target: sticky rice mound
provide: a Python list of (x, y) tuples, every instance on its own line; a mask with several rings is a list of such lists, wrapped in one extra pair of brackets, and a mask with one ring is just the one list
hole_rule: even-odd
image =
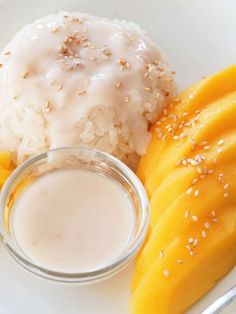
[(172, 74), (160, 50), (144, 33), (138, 26), (132, 23), (95, 17), (79, 13), (60, 12), (59, 14), (47, 16), (23, 28), (12, 40), (3, 51), (0, 57), (0, 150), (7, 150), (11, 152), (16, 162), (20, 163), (31, 156), (49, 149), (64, 146), (89, 146), (111, 153), (134, 168), (138, 159), (145, 151), (151, 136), (148, 130), (151, 123), (155, 121), (159, 113), (173, 95), (175, 91)]

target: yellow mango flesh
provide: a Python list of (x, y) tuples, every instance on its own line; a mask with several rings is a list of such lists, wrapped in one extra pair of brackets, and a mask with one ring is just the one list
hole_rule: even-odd
[[(201, 194), (194, 200), (192, 195), (187, 195), (185, 191), (165, 210), (158, 220), (154, 228), (152, 229), (151, 234), (136, 263), (136, 267), (133, 282), (133, 289), (135, 289), (141, 278), (149, 269), (150, 266), (160, 253), (180, 232), (184, 232), (185, 228), (189, 228), (193, 231), (196, 229), (206, 230), (204, 223), (208, 222), (212, 225), (213, 216), (211, 218), (211, 212), (213, 207), (218, 217), (224, 210), (224, 208), (232, 204), (236, 204), (236, 161), (224, 167), (219, 170), (219, 174), (228, 172), (229, 176), (225, 176), (225, 179), (230, 186), (228, 192), (232, 196), (225, 199), (223, 198), (224, 191), (221, 185), (211, 176), (199, 182), (198, 187)], [(198, 221), (196, 222), (192, 221), (192, 216), (198, 216)], [(184, 216), (187, 211), (191, 212), (187, 220)], [(209, 187), (211, 190), (211, 194), (207, 188), (204, 187)], [(189, 234), (189, 238), (191, 238), (192, 234)]]
[[(236, 73), (236, 65), (233, 65), (220, 72), (213, 76), (202, 80), (198, 83), (184, 92), (178, 97), (181, 101), (181, 104), (176, 107), (174, 103), (171, 109), (171, 113), (176, 114), (181, 109), (182, 112), (189, 112), (190, 114), (218, 98), (222, 98), (220, 97), (235, 91)], [(137, 169), (137, 173), (140, 179), (144, 182), (157, 157), (159, 156), (159, 152), (165, 144), (164, 142), (158, 141), (157, 137), (153, 136), (146, 153), (142, 158)], [(153, 133), (155, 133), (155, 128), (159, 126), (155, 124), (152, 128)]]
[[(228, 208), (222, 216), (218, 224), (213, 225), (207, 234), (207, 238), (199, 240), (199, 244), (196, 250), (195, 256), (190, 256), (185, 247), (188, 238), (188, 234), (183, 233), (170, 243), (166, 250), (164, 258), (157, 257), (152, 265), (139, 284), (132, 297), (131, 304), (132, 313), (145, 314), (178, 314), (183, 313), (186, 309), (211, 288), (215, 285), (216, 281), (226, 274), (235, 265), (236, 255), (235, 245), (236, 237), (236, 207)], [(191, 233), (194, 237), (200, 237), (199, 232), (196, 231)], [(169, 276), (164, 275), (165, 270), (169, 270)]]
[[(191, 184), (194, 179), (198, 177), (197, 171), (193, 168), (186, 167), (181, 169), (178, 168), (169, 173), (169, 174), (156, 189), (153, 194), (150, 200), (151, 212), (151, 216), (150, 227), (154, 229), (156, 222), (167, 207), (175, 201), (177, 197), (179, 197), (182, 192), (186, 192), (187, 188), (192, 185)], [(227, 138), (227, 142), (224, 147), (223, 151), (218, 157), (217, 167), (223, 163), (227, 162), (228, 163), (233, 159), (236, 154), (236, 146), (235, 144), (236, 132), (231, 134)], [(206, 164), (210, 169), (212, 165), (212, 161), (216, 155), (210, 152), (204, 155), (208, 158)], [(166, 198), (165, 192), (167, 191), (171, 191)]]
[(13, 170), (14, 168), (14, 166), (11, 160), (11, 156), (9, 152), (0, 152), (0, 188), (1, 188)]
[[(166, 314), (181, 313), (197, 300), (214, 285), (217, 280), (228, 272), (236, 263), (235, 245), (236, 241), (236, 111), (236, 66), (234, 65), (213, 76), (198, 83), (179, 96), (180, 101), (173, 103), (151, 129), (153, 136), (146, 155), (142, 157), (138, 169), (138, 174), (147, 189), (150, 200), (151, 210), (151, 219), (148, 236), (145, 244), (137, 259), (132, 285), (133, 294), (131, 304), (132, 314)], [(194, 249), (190, 243), (194, 238), (198, 242)], [(167, 277), (162, 274), (165, 269), (172, 274)], [(176, 263), (183, 259), (183, 264)]]
[(151, 172), (145, 181), (145, 186), (149, 194), (152, 195), (156, 187), (163, 179), (166, 173), (167, 172), (172, 170), (175, 166), (177, 161), (182, 157), (190, 154), (192, 147), (191, 138), (197, 143), (204, 141), (207, 141), (210, 146), (212, 141), (216, 135), (218, 139), (217, 133), (220, 134), (223, 130), (228, 129), (231, 127), (236, 127), (235, 123), (236, 119), (236, 112), (235, 108), (236, 104), (236, 92), (227, 95), (222, 99), (214, 103), (210, 106), (200, 115), (200, 119), (201, 123), (194, 128), (190, 128), (185, 131), (187, 138), (168, 146), (164, 152), (157, 158)]

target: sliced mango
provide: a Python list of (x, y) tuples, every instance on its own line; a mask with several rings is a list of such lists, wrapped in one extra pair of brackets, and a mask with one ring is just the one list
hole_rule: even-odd
[[(208, 78), (203, 79), (198, 83), (188, 89), (179, 96), (174, 103), (170, 105), (169, 114), (179, 116), (181, 111), (182, 120), (185, 120), (185, 115), (182, 114), (188, 113), (188, 117), (192, 116), (196, 110), (198, 110), (217, 99), (225, 95), (235, 91), (236, 73), (236, 65), (233, 65), (214, 75)], [(154, 163), (159, 155), (159, 153), (165, 145), (161, 139), (157, 137), (156, 130), (160, 125), (166, 127), (169, 123), (169, 122), (164, 114), (151, 129), (153, 136), (148, 148), (147, 152), (142, 158), (137, 169), (137, 173), (141, 180), (144, 182)], [(156, 141), (158, 143), (156, 146)]]
[(157, 186), (163, 179), (168, 172), (175, 168), (176, 164), (181, 157), (185, 157), (192, 153), (193, 143), (200, 144), (206, 140), (207, 144), (199, 150), (194, 150), (196, 155), (197, 154), (205, 152), (204, 147), (211, 145), (211, 141), (214, 140), (214, 136), (220, 137), (224, 131), (232, 127), (236, 128), (235, 120), (236, 122), (236, 91), (215, 102), (199, 115), (198, 124), (185, 130), (185, 134), (187, 135), (186, 139), (174, 142), (166, 148), (165, 152), (157, 158), (153, 166), (149, 175), (146, 179), (144, 183), (149, 194), (151, 196)]
[[(229, 173), (224, 178), (229, 185), (228, 192), (231, 196), (226, 198), (224, 198), (225, 191), (220, 183), (216, 181), (214, 177), (210, 176), (199, 182), (197, 189), (200, 193), (198, 197), (196, 197), (192, 194), (188, 195), (184, 192), (170, 205), (160, 217), (152, 230), (148, 240), (139, 257), (136, 263), (135, 273), (133, 279), (133, 289), (135, 289), (143, 275), (147, 272), (155, 259), (168, 245), (177, 235), (183, 233), (186, 229), (190, 229), (193, 231), (197, 228), (201, 233), (201, 230), (205, 230), (205, 224), (213, 224), (214, 217), (211, 215), (212, 207), (217, 215), (219, 217), (226, 207), (236, 203), (236, 162), (226, 165), (217, 171), (218, 174), (223, 173)], [(208, 186), (211, 190), (211, 194), (205, 187)]]
[(8, 152), (3, 151), (1, 152), (0, 153), (0, 188), (1, 188), (13, 170), (14, 168), (14, 166), (11, 159), (11, 154)]
[[(167, 176), (156, 189), (153, 194), (150, 200), (151, 216), (150, 227), (153, 229), (157, 221), (166, 208), (174, 202), (179, 196), (180, 198), (181, 193), (186, 192), (188, 188), (192, 186), (196, 188), (196, 182), (201, 181), (201, 176), (197, 171), (196, 167), (191, 167), (176, 167), (176, 169), (170, 172)], [(224, 146), (224, 150), (219, 154), (216, 153), (218, 147), (213, 146), (215, 153), (211, 151), (204, 154), (207, 159), (203, 166), (209, 169), (217, 168), (223, 164), (228, 163), (235, 159), (236, 153), (236, 145), (235, 141), (236, 135), (236, 131), (223, 137), (227, 139)], [(217, 158), (217, 166), (213, 164), (214, 158)], [(167, 191), (171, 191), (166, 198), (165, 192)]]
[(132, 290), (131, 309), (133, 314), (177, 314), (182, 313), (192, 304), (196, 301), (236, 264), (236, 129), (236, 64), (219, 73), (198, 83), (180, 95), (169, 107), (164, 110), (160, 119), (151, 129), (153, 137), (146, 154), (141, 160), (137, 172), (148, 192), (151, 206), (151, 220), (148, 237), (142, 250), (137, 258), (135, 271), (132, 284)]
[[(178, 314), (182, 313), (210, 289), (215, 285), (217, 281), (235, 266), (236, 256), (235, 244), (236, 240), (236, 207), (231, 208), (227, 208), (219, 220), (219, 224), (214, 224), (206, 234), (206, 238), (203, 238), (201, 233), (195, 230), (177, 237), (169, 245), (164, 254), (163, 258), (158, 256), (143, 278), (132, 296), (131, 305), (132, 313), (139, 314)], [(192, 251), (188, 251), (187, 247), (190, 237), (198, 241), (196, 248)], [(192, 256), (188, 253), (193, 252)]]

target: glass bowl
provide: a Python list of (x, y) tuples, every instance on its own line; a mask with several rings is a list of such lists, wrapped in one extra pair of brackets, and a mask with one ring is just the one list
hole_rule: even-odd
[[(126, 267), (135, 256), (142, 245), (146, 235), (149, 221), (149, 201), (143, 186), (135, 174), (123, 163), (114, 157), (106, 153), (89, 148), (68, 147), (54, 149), (36, 156), (28, 160), (18, 167), (15, 170), (8, 179), (3, 187), (0, 197), (0, 230), (4, 245), (7, 250), (10, 254), (19, 264), (32, 273), (44, 278), (57, 282), (83, 284), (93, 283), (107, 278), (114, 275)], [(123, 186), (123, 187), (129, 195), (132, 201), (135, 213), (134, 236), (122, 254), (114, 261), (110, 264), (92, 271), (77, 273), (69, 273), (54, 271), (50, 270), (38, 265), (29, 258), (19, 246), (13, 235), (11, 228), (11, 218), (13, 211), (13, 205), (17, 197), (24, 188), (27, 182), (38, 176), (56, 169), (66, 169), (68, 168), (78, 168), (97, 172), (111, 178)]]

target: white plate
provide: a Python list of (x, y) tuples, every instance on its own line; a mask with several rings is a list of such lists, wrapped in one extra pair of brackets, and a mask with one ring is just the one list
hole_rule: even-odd
[[(122, 18), (134, 21), (140, 24), (165, 52), (177, 73), (177, 80), (181, 89), (198, 80), (203, 76), (213, 73), (232, 63), (236, 63), (236, 0), (200, 0), (196, 1), (184, 0), (89, 0), (0, 0), (0, 49), (4, 46), (21, 26), (37, 18), (62, 9), (66, 10), (87, 12), (91, 14), (114, 18)], [(53, 285), (30, 275), (15, 264), (0, 245), (0, 314), (128, 314), (129, 287), (132, 270), (132, 266), (121, 274), (110, 280), (91, 287), (69, 287)], [(200, 313), (203, 308), (222, 293), (236, 283), (236, 269), (230, 273), (206, 296), (188, 312), (194, 314)], [(236, 305), (234, 302), (224, 313), (232, 314), (236, 313)]]

